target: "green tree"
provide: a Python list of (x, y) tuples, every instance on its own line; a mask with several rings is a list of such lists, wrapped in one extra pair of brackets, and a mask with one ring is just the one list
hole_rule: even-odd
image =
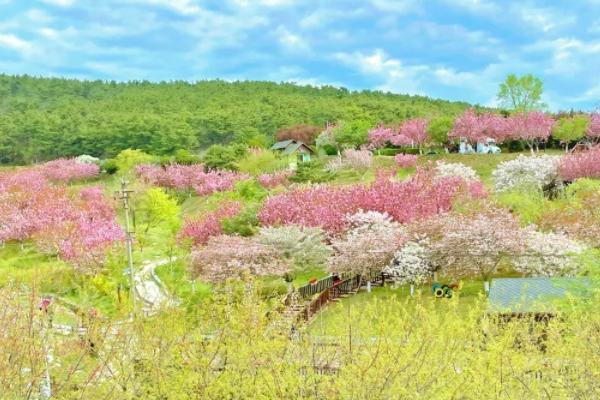
[(347, 147), (356, 148), (366, 144), (368, 140), (368, 132), (372, 125), (369, 121), (363, 120), (354, 120), (349, 122), (341, 122), (338, 127), (334, 129), (334, 133), (335, 141), (343, 147)]
[(236, 163), (246, 155), (247, 151), (245, 144), (239, 144), (225, 145), (215, 144), (208, 148), (202, 158), (203, 163), (210, 169), (220, 169), (237, 170), (237, 166)]
[[(139, 200), (135, 207), (136, 227), (138, 228), (136, 234), (141, 250), (148, 241), (148, 235), (151, 229), (160, 228), (166, 238), (172, 239), (180, 226), (180, 216), (181, 210), (176, 200), (171, 197), (161, 188), (154, 187), (147, 190)], [(164, 241), (168, 243), (169, 239)]]
[(543, 91), (543, 83), (541, 79), (531, 74), (519, 76), (510, 73), (500, 85), (498, 95), (498, 100), (506, 107), (514, 111), (523, 112), (544, 108), (545, 104), (541, 102), (541, 98)]
[(438, 117), (431, 120), (428, 127), (428, 132), (432, 140), (437, 143), (443, 144), (448, 141), (448, 133), (452, 130), (454, 122), (453, 118), (449, 116), (441, 116), (443, 117)]
[(577, 115), (572, 117), (564, 117), (558, 120), (558, 122), (554, 125), (552, 133), (553, 137), (565, 143), (565, 151), (568, 152), (570, 142), (582, 139), (586, 134), (589, 118), (584, 115)]
[(115, 162), (117, 169), (123, 173), (127, 173), (134, 167), (141, 164), (150, 163), (154, 161), (155, 157), (146, 153), (141, 150), (135, 149), (127, 149), (120, 152), (115, 158)]

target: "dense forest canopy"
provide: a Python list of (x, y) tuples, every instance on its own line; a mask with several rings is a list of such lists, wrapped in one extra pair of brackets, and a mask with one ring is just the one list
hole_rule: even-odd
[(126, 148), (137, 148), (153, 154), (168, 154), (178, 149), (200, 150), (216, 143), (228, 143), (234, 141), (256, 145), (270, 143), (278, 130), (300, 124), (323, 126), (329, 121), (363, 121), (369, 124), (391, 123), (418, 116), (456, 116), (470, 105), (466, 103), (371, 91), (353, 92), (343, 88), (300, 86), (290, 83), (254, 82), (227, 82), (219, 80), (201, 81), (193, 83), (179, 81), (155, 83), (144, 81), (126, 83), (0, 75), (0, 164), (21, 164), (83, 154), (88, 154), (99, 157), (111, 157)]

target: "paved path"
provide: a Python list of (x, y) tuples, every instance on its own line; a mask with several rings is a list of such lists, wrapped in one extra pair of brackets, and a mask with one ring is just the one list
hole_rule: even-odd
[(170, 259), (163, 259), (153, 262), (144, 264), (135, 274), (134, 279), (134, 291), (138, 300), (141, 302), (142, 311), (148, 314), (154, 313), (163, 307), (176, 304), (176, 301), (169, 295), (165, 285), (160, 279), (155, 272), (156, 268), (175, 260), (175, 258)]

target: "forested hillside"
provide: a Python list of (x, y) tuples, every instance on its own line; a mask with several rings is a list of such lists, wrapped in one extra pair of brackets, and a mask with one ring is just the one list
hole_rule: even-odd
[(0, 75), (0, 164), (21, 164), (87, 153), (99, 157), (110, 157), (127, 148), (138, 148), (153, 154), (166, 154), (181, 148), (199, 150), (212, 144), (236, 141), (252, 144), (269, 144), (277, 130), (303, 123), (323, 126), (326, 122), (339, 120), (352, 121), (362, 120), (372, 125), (378, 122), (390, 123), (418, 116), (458, 115), (470, 104), (430, 99), (426, 97), (390, 94), (369, 91), (352, 92), (342, 88), (299, 86), (292, 83), (203, 81), (195, 83), (181, 82), (158, 83), (144, 82), (130, 82), (126, 83), (40, 78)]

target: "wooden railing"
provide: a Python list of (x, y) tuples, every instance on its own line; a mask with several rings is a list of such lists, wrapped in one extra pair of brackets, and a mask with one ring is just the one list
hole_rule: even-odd
[(308, 303), (304, 310), (299, 315), (299, 319), (306, 321), (310, 320), (311, 317), (317, 313), (330, 302), (342, 296), (343, 295), (359, 289), (361, 285), (362, 280), (360, 275), (355, 275), (353, 276), (342, 280), (323, 290), (315, 299)]

